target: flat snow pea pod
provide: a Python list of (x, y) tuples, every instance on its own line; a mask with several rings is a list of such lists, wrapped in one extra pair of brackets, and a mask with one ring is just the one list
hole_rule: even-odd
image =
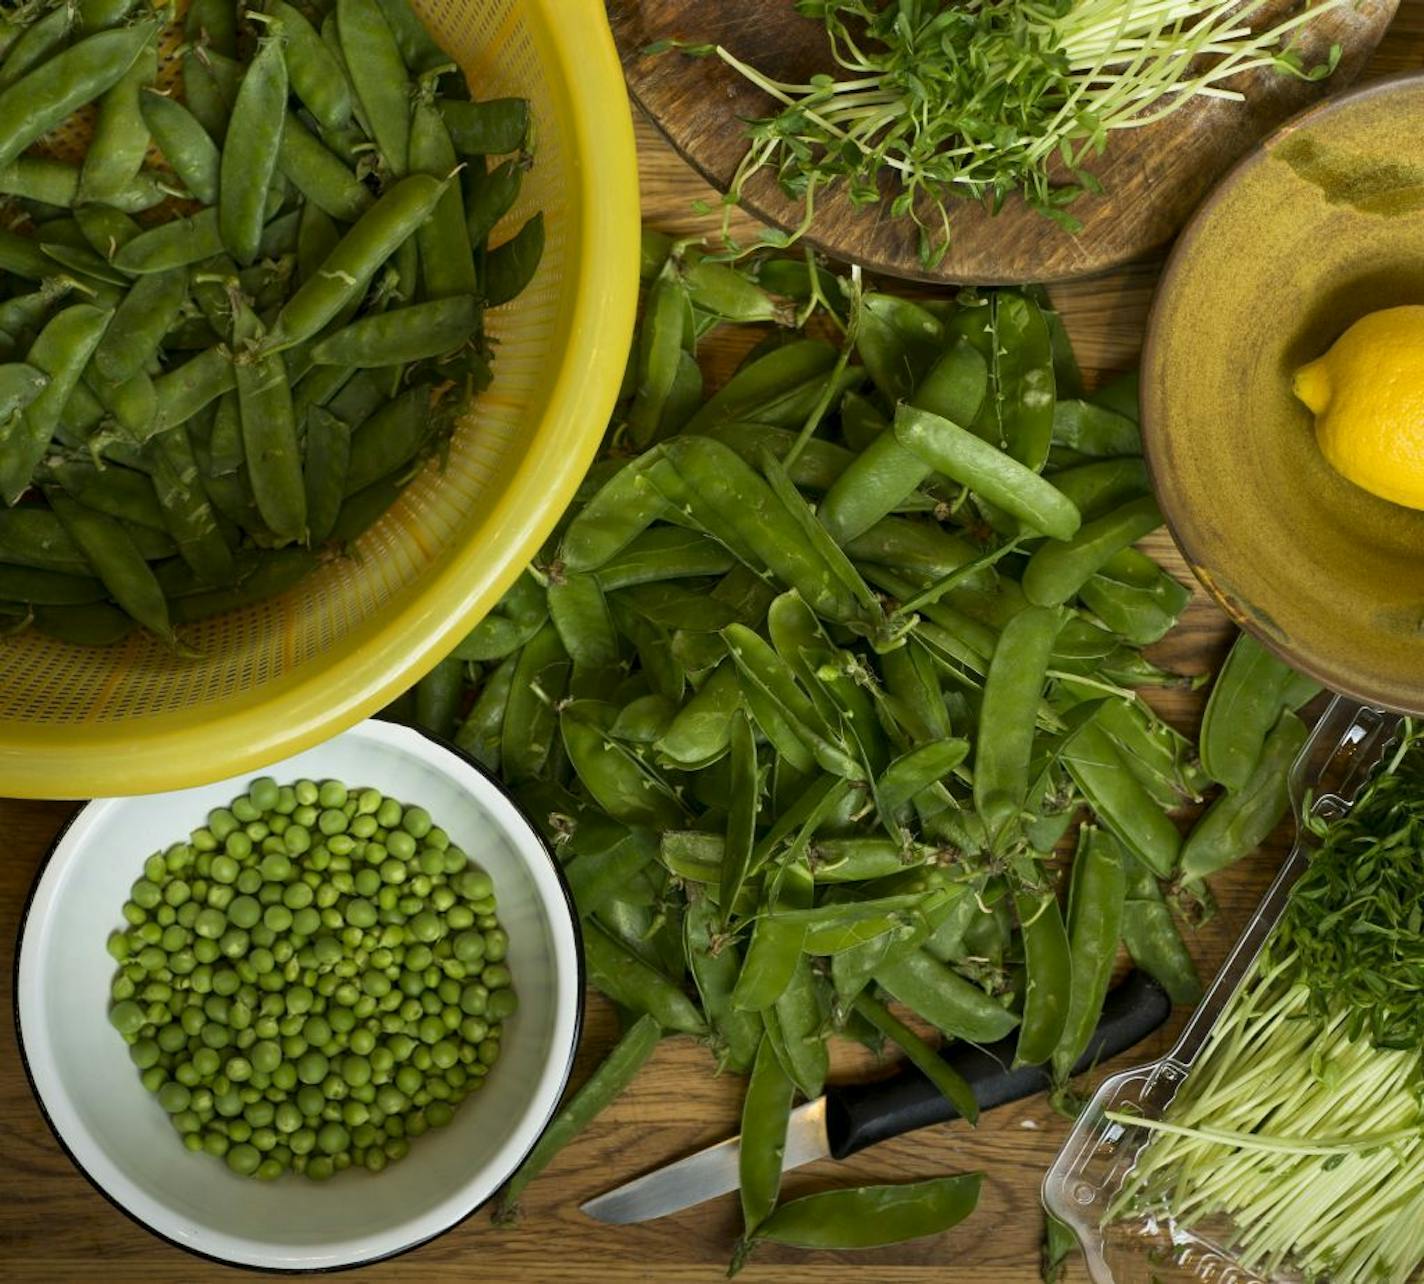
[(1121, 935), (1127, 884), (1123, 852), (1114, 838), (1094, 825), (1081, 828), (1069, 886), (1067, 921), (1072, 986), (1064, 1028), (1051, 1057), (1054, 1077), (1064, 1083), (1091, 1040), (1111, 981), (1118, 941)]
[(28, 567), (0, 564), (0, 600), (37, 605), (79, 605), (103, 601), (107, 595), (105, 586), (96, 578)]
[(501, 763), (505, 777), (514, 782), (540, 775), (549, 753), (557, 723), (555, 707), (567, 687), (570, 664), (556, 629), (550, 622), (540, 630), (521, 652), (512, 680), (501, 737)]
[[(304, 542), (307, 537), (306, 493), (289, 378), (281, 353), (271, 352), (261, 355), (249, 350), (248, 359), (233, 362), (242, 425), (243, 445), (252, 491), (264, 523), (279, 537)], [(234, 324), (234, 344), (243, 347), (261, 340), (261, 324), (244, 301), (239, 305)]]
[[(706, 432), (723, 423), (736, 422), (764, 423), (798, 430), (817, 403), (838, 359), (834, 348), (820, 340), (801, 339), (772, 350), (739, 369), (723, 387), (706, 402), (683, 429), (688, 433)], [(848, 385), (852, 371), (840, 377)]]
[(157, 436), (150, 447), (151, 477), (169, 532), (176, 542), (180, 555), (198, 579), (210, 585), (217, 585), (231, 579), (236, 574), (232, 551), (219, 529), (216, 517), (201, 486), (196, 462), (186, 432), (171, 432)]
[(123, 611), (105, 602), (72, 606), (36, 606), (31, 613), (31, 623), (36, 632), (75, 645), (98, 646), (110, 646), (120, 641), (134, 630), (135, 621)]
[(486, 253), (481, 270), (482, 293), (487, 307), (496, 307), (515, 299), (531, 281), (542, 259), (545, 243), (544, 217), (542, 211), (531, 216), (512, 237)]
[(120, 80), (153, 39), (158, 27), (156, 20), (145, 20), (131, 26), (87, 36), (26, 74), (0, 92), (0, 119), (7, 123), (0, 145), (0, 169), (11, 164), (34, 142), (64, 121), (78, 108), (99, 97)]
[(1176, 1004), (1193, 1005), (1202, 997), (1202, 986), (1195, 966), (1154, 876), (1144, 866), (1129, 861), (1127, 871), (1127, 898), (1123, 910), (1122, 939), (1135, 965), (1158, 981)]
[(1251, 853), (1265, 841), (1289, 807), (1289, 771), (1307, 736), (1307, 728), (1295, 714), (1286, 710), (1268, 736), (1250, 777), (1237, 789), (1226, 792), (1211, 805), (1188, 834), (1182, 848), (1181, 869), (1183, 879), (1196, 882)]
[[(846, 552), (857, 562), (877, 563), (905, 573), (918, 574), (937, 579), (961, 570), (980, 556), (979, 550), (963, 536), (947, 531), (936, 522), (887, 516), (844, 545)], [(994, 581), (993, 571), (985, 567), (962, 581), (966, 586), (991, 587)]]
[(1095, 520), (1129, 501), (1151, 493), (1145, 463), (1139, 456), (1124, 456), (1085, 463), (1051, 474), (1050, 481), (1078, 507), (1084, 521)]
[(564, 749), (581, 784), (604, 812), (626, 824), (664, 828), (677, 825), (683, 821), (682, 809), (670, 791), (631, 755), (625, 755), (621, 747), (612, 742), (605, 731), (586, 716), (578, 701), (565, 706), (559, 716)]
[(1014, 901), (1024, 947), (1027, 977), (1024, 1007), (1015, 1058), (1016, 1065), (1037, 1065), (1047, 1063), (1061, 1040), (1069, 1012), (1074, 979), (1071, 972), (1071, 951), (1057, 898), (1052, 890), (1023, 889), (1015, 892)]
[(925, 859), (927, 850), (918, 853), (897, 839), (870, 836), (813, 839), (807, 850), (807, 858), (817, 884), (856, 882), (885, 877), (901, 872), (909, 865)]
[(466, 343), (478, 329), (481, 311), (473, 295), (459, 295), (367, 315), (322, 338), (310, 351), (314, 364), (349, 366), (358, 368), (407, 364), (448, 353)]
[(735, 565), (735, 559), (717, 542), (699, 532), (668, 526), (659, 526), (646, 531), (593, 572), (601, 588), (608, 591), (679, 578), (690, 578), (723, 575)]
[[(475, 295), (479, 288), (472, 245), (467, 233), (462, 184), (450, 182), (429, 220), (418, 231), (425, 298), (436, 299), (447, 296)], [(417, 97), (412, 117), (410, 141), (410, 167), (413, 172), (423, 172), (444, 180), (457, 171), (458, 161), (448, 130), (439, 112), (427, 97)]]
[(345, 491), (345, 483), (350, 460), (351, 432), (347, 424), (321, 407), (313, 407), (306, 420), (303, 472), (310, 543), (317, 544), (328, 538), (334, 526)]
[(461, 173), (461, 182), (466, 222), (466, 235), (470, 245), (477, 251), (484, 246), (496, 226), (513, 207), (520, 193), (525, 166), (519, 158), (510, 158), (486, 171), (478, 163), (467, 165)]
[(292, 91), (324, 129), (339, 130), (348, 125), (352, 112), (351, 86), (344, 71), (317, 31), (301, 12), (283, 0), (269, 0), (265, 12), (275, 20), (275, 28), (282, 38), (289, 82)]
[[(715, 888), (720, 882), (722, 860), (725, 846), (724, 834), (695, 831), (669, 831), (662, 832), (659, 842), (658, 860), (669, 872), (687, 881), (709, 884), (707, 900), (715, 894)], [(720, 914), (713, 913), (713, 925), (720, 924)]]
[(82, 549), (97, 575), (119, 606), (156, 635), (171, 641), (173, 636), (167, 604), (152, 572), (122, 524), (112, 517), (88, 508), (56, 489), (46, 488), (46, 499), (76, 544)]
[(648, 830), (618, 828), (622, 833), (611, 842), (583, 845), (592, 828), (587, 822), (579, 819), (575, 839), (582, 848), (564, 868), (565, 876), (584, 917), (596, 912), (606, 912), (610, 901), (622, 895), (652, 860), (657, 846)]
[(763, 1025), (757, 1014), (738, 1011), (732, 1004), (733, 989), (742, 966), (740, 951), (733, 939), (720, 937), (717, 932), (718, 910), (706, 896), (690, 899), (683, 921), (686, 957), (712, 1033), (712, 1045), (720, 1067), (743, 1073), (751, 1070), (762, 1041)]
[(595, 922), (589, 921), (583, 928), (584, 947), (590, 983), (622, 1007), (651, 1016), (666, 1030), (696, 1035), (705, 1033), (705, 1024), (695, 1005), (682, 990), (660, 972), (627, 950)]
[(7, 50), (0, 68), (0, 90), (7, 88), (29, 72), (46, 61), (63, 48), (71, 32), (75, 16), (75, 6), (64, 4), (57, 6), (36, 21), (29, 23)]
[(236, 56), (237, 49), (237, 14), (234, 7), (225, 0), (192, 0), (185, 15), (184, 28), (189, 40), (205, 48), (209, 48), (228, 57)]
[(1006, 1036), (1019, 1025), (1019, 1017), (935, 957), (922, 950), (917, 950), (898, 960), (883, 963), (875, 971), (874, 978), (887, 992), (949, 1037), (985, 1044)]
[(0, 562), (71, 574), (87, 574), (88, 563), (82, 552), (70, 537), (57, 517), (47, 509), (35, 505), (16, 508), (0, 509)]
[(680, 710), (655, 746), (661, 759), (670, 765), (695, 770), (708, 765), (724, 755), (730, 747), (733, 717), (743, 702), (734, 664), (724, 660), (703, 683), (700, 689)]
[(724, 924), (729, 921), (749, 873), (753, 855), (760, 786), (757, 749), (751, 725), (745, 712), (739, 709), (732, 715), (730, 735), (730, 772), (725, 840), (720, 887), (720, 901)]
[[(870, 1248), (945, 1232), (967, 1218), (977, 1205), (983, 1175), (976, 1173), (900, 1184), (874, 1185), (835, 1189), (803, 1197), (781, 1204), (757, 1229), (752, 1242), (766, 1241), (796, 1247), (828, 1250)], [(746, 1250), (740, 1250), (733, 1267), (739, 1267)]]
[(898, 758), (888, 766), (877, 782), (875, 792), (878, 804), (897, 816), (915, 797), (930, 786), (947, 778), (967, 757), (970, 744), (964, 739), (944, 738), (921, 745)]
[(191, 358), (186, 362), (158, 378), (154, 383), (156, 403), (152, 432), (162, 432), (186, 422), (212, 402), (238, 386), (238, 374), (234, 361), (224, 346), (217, 345)]
[(268, 195), (278, 164), (286, 118), (287, 72), (280, 40), (265, 37), (247, 68), (239, 87), (221, 157), (218, 220), (223, 245), (239, 265), (246, 266), (258, 259)]
[(1067, 602), (1112, 557), (1161, 525), (1161, 514), (1154, 498), (1148, 495), (1130, 501), (1102, 517), (1083, 523), (1069, 541), (1045, 543), (1034, 552), (1023, 572), (1022, 587), (1030, 601), (1045, 606)]
[(312, 337), (338, 315), (351, 299), (362, 295), (378, 268), (407, 240), (436, 205), (445, 185), (427, 175), (412, 175), (391, 186), (343, 237), (313, 278), (304, 281), (283, 307), (267, 340), (271, 347), (290, 347)]
[(0, 500), (12, 506), (27, 489), (59, 423), (60, 416), (112, 314), (106, 310), (79, 303), (56, 314), (38, 334), (28, 353), (28, 367), (35, 375), (19, 373), (3, 381), (16, 386), (20, 395), (8, 397), (0, 416)]
[(295, 114), (289, 111), (281, 130), (277, 160), (277, 168), (307, 200), (334, 218), (347, 222), (355, 221), (373, 202), (372, 194), (343, 160), (328, 149), (322, 141), (312, 134)]
[(208, 208), (191, 217), (173, 219), (143, 231), (117, 250), (113, 258), (114, 265), (126, 272), (138, 275), (165, 271), (200, 262), (222, 252), (223, 242), (216, 209)]
[(376, 0), (395, 37), (405, 64), (412, 74), (422, 74), (450, 65), (449, 57), (436, 41), (406, 0)]
[[(1129, 700), (1108, 700), (1099, 704), (1093, 716), (1096, 723), (1112, 740), (1130, 771), (1137, 777), (1159, 805), (1167, 809), (1180, 805), (1184, 800), (1199, 801), (1209, 782), (1196, 759), (1195, 745), (1160, 719), (1140, 698)], [(1085, 697), (1092, 700), (1095, 694), (1091, 688), (1084, 687)], [(1070, 691), (1072, 683), (1065, 680), (1062, 688)]]
[(996, 341), (992, 360), (994, 389), (993, 409), (1000, 443), (1011, 456), (1037, 472), (1048, 457), (1054, 426), (1055, 390), (1052, 341), (1045, 316), (1034, 301), (1016, 292), (1000, 291), (994, 298), (994, 318)]
[(457, 152), (463, 156), (501, 155), (520, 151), (524, 146), (529, 132), (530, 110), (528, 100), (521, 98), (499, 98), (476, 103), (444, 99), (439, 100), (438, 106)]
[(547, 611), (577, 672), (596, 673), (612, 670), (619, 662), (619, 643), (617, 633), (604, 596), (593, 575), (573, 574), (551, 581), (547, 590)]
[(864, 993), (855, 1000), (855, 1009), (886, 1037), (899, 1046), (913, 1065), (934, 1084), (962, 1118), (972, 1125), (978, 1121), (979, 1109), (972, 1087), (963, 1076), (933, 1050), (913, 1031), (892, 1014), (886, 1007)]
[(776, 321), (789, 324), (794, 320), (794, 312), (783, 302), (779, 303), (772, 295), (747, 275), (724, 263), (699, 259), (684, 266), (683, 275), (693, 305), (701, 314), (738, 324)]
[(949, 421), (902, 404), (896, 413), (895, 432), (898, 439), (933, 467), (1034, 528), (1056, 539), (1069, 540), (1081, 525), (1078, 510), (1046, 480), (1011, 457)]
[(739, 1151), (739, 1185), (745, 1234), (751, 1235), (775, 1208), (780, 1187), (787, 1131), (795, 1087), (782, 1067), (770, 1040), (763, 1038), (758, 1049), (743, 1104), (741, 1139)]
[(784, 1069), (803, 1095), (812, 1101), (821, 1095), (829, 1068), (829, 1054), (823, 1031), (827, 1015), (823, 1007), (816, 977), (812, 970), (810, 959), (803, 955), (797, 960), (790, 982), (772, 1006), (763, 1012), (762, 1019)]
[(1176, 865), (1182, 840), (1177, 828), (1128, 769), (1109, 736), (1091, 720), (1078, 729), (1062, 752), (1063, 763), (1094, 812), (1130, 853), (1160, 877), (1170, 877)]
[[(753, 927), (750, 944), (732, 995), (733, 1007), (740, 1011), (763, 1011), (773, 1005), (790, 984), (801, 954), (807, 927), (802, 922), (783, 919), (771, 912), (758, 918)], [(724, 921), (729, 911), (724, 904), (722, 911)]]
[(1147, 645), (1160, 639), (1174, 624), (1191, 599), (1191, 591), (1162, 569), (1150, 558), (1134, 549), (1124, 549), (1109, 560), (1080, 590), (1080, 599), (1108, 627), (1135, 645)]
[(500, 767), (500, 747), (503, 725), (518, 656), (513, 654), (501, 662), (485, 680), (470, 711), (454, 736), (456, 745), (489, 770), (498, 771)]
[(892, 295), (867, 293), (862, 300), (860, 322), (856, 336), (856, 350), (876, 387), (892, 405), (909, 399), (943, 350), (944, 328), (939, 320), (918, 304)]
[(1289, 667), (1265, 649), (1253, 636), (1240, 632), (1218, 674), (1207, 702), (1199, 738), (1201, 763), (1208, 776), (1229, 789), (1242, 789), (1254, 773), (1268, 735), (1277, 724), (1284, 686), (1293, 675)]
[(81, 172), (80, 201), (107, 201), (124, 190), (138, 175), (150, 142), (149, 130), (140, 108), (140, 93), (156, 77), (158, 62), (157, 49), (149, 44), (141, 52), (121, 78), (100, 98), (92, 139), (86, 152)]
[[(346, 487), (348, 495), (407, 464), (417, 455), (430, 436), (429, 387), (418, 385), (382, 407), (359, 424), (353, 433)], [(341, 414), (333, 402), (331, 412)]]
[(185, 106), (158, 90), (146, 86), (139, 94), (139, 104), (143, 119), (159, 150), (192, 196), (206, 205), (216, 204), (218, 198), (220, 155), (217, 145), (198, 120)]
[(627, 546), (668, 510), (668, 503), (647, 477), (647, 470), (662, 453), (655, 449), (630, 461), (611, 476), (574, 518), (562, 536), (559, 555), (565, 566), (572, 571), (592, 570), (602, 566)]
[(677, 710), (673, 702), (661, 694), (654, 692), (633, 699), (622, 707), (609, 730), (610, 735), (617, 739), (637, 745), (651, 745), (665, 732)]
[(626, 1089), (652, 1054), (662, 1036), (662, 1027), (654, 1016), (645, 1013), (630, 1025), (613, 1049), (582, 1086), (565, 1100), (551, 1123), (523, 1163), (500, 1194), (499, 1216), (512, 1216), (520, 1195), (529, 1182), (546, 1168), (558, 1153), (573, 1140)]
[(1028, 802), (1030, 767), (1037, 712), (1053, 646), (1062, 624), (1061, 613), (1050, 607), (1028, 607), (1011, 619), (998, 638), (985, 681), (974, 767), (974, 805), (985, 823), (991, 843), (996, 844), (1011, 832)]
[(1142, 452), (1141, 434), (1135, 421), (1089, 401), (1066, 400), (1057, 402), (1054, 408), (1052, 438), (1054, 443), (1090, 457), (1105, 458), (1124, 456), (1140, 456)]
[(407, 172), (410, 129), (410, 81), (394, 34), (376, 0), (337, 0), (335, 11), (340, 45), (366, 124), (379, 149), (387, 171), (398, 177)]
[[(763, 451), (769, 452), (784, 465), (786, 456), (800, 435), (790, 430), (759, 423), (731, 421), (717, 424), (703, 430), (703, 435), (711, 437), (730, 447), (750, 464), (756, 465)], [(823, 492), (829, 490), (855, 457), (852, 453), (831, 442), (815, 437), (805, 440), (804, 447), (788, 467), (788, 475), (798, 488)]]
[(113, 313), (113, 321), (94, 353), (94, 363), (100, 374), (110, 381), (121, 382), (149, 365), (157, 356), (160, 345), (176, 319), (187, 297), (188, 275), (186, 268), (179, 268), (139, 277)]

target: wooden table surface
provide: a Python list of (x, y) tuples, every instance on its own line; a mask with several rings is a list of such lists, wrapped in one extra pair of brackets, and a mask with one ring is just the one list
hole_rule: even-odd
[[(713, 1077), (710, 1056), (689, 1039), (664, 1041), (635, 1085), (528, 1190), (520, 1225), (496, 1229), (482, 1213), (428, 1246), (362, 1273), (362, 1280), (455, 1281), (473, 1276), (493, 1281), (712, 1281), (721, 1278), (739, 1224), (734, 1195), (640, 1227), (607, 1227), (583, 1217), (577, 1205), (612, 1185), (736, 1132), (741, 1083)], [(20, 1066), (11, 1019), (14, 944), (21, 910), (37, 867), (71, 805), (0, 800), (0, 832), (7, 836), (0, 871), (0, 1080), (0, 1280), (185, 1282), (243, 1275), (200, 1261), (153, 1238), (100, 1197), (64, 1156), (39, 1114)], [(945, 1236), (860, 1254), (758, 1253), (741, 1278), (787, 1284), (914, 1284), (1035, 1280), (1041, 1227), (1038, 1184), (1066, 1134), (1067, 1124), (1040, 1097), (988, 1113), (974, 1131), (961, 1125), (937, 1128), (880, 1145), (841, 1165), (827, 1160), (790, 1174), (785, 1187), (792, 1195), (837, 1184), (904, 1180), (978, 1169), (986, 1178), (975, 1217)], [(1121, 370), (1134, 364), (1160, 263), (1155, 260), (1052, 290), (1084, 367), (1091, 372)], [(711, 226), (690, 207), (709, 192), (645, 121), (638, 128), (645, 219), (678, 233)], [(1238, 865), (1214, 884), (1220, 912), (1189, 941), (1204, 975), (1210, 975), (1244, 925), (1281, 858), (1279, 842)], [(1199, 591), (1177, 629), (1154, 652), (1158, 660), (1188, 672), (1208, 671), (1220, 660), (1231, 627)], [(1424, 67), (1424, 0), (1408, 0), (1371, 66), (1370, 75)], [(610, 1008), (592, 996), (574, 1082), (606, 1052), (617, 1032)], [(1202, 695), (1176, 690), (1152, 697), (1165, 716), (1190, 733), (1199, 719)], [(1099, 1074), (1158, 1056), (1167, 1049), (1185, 1014), (1178, 1011), (1169, 1027)], [(1149, 539), (1147, 548), (1185, 580), (1189, 578), (1167, 537)], [(836, 1067), (842, 1077), (881, 1072), (852, 1057)]]

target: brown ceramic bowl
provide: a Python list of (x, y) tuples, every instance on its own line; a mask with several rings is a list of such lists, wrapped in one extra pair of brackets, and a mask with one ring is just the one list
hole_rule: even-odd
[(1379, 81), (1330, 100), (1290, 121), (1237, 166), (1201, 206), (1171, 255), (1149, 322), (1142, 375), (1145, 452), (1160, 506), (1193, 571), (1228, 613), (1290, 663), (1340, 692), (1402, 711), (1424, 713), (1424, 512), (1397, 506), (1361, 490), (1334, 472), (1316, 446), (1311, 415), (1291, 394), (1292, 371), (1325, 351), (1355, 320), (1376, 309), (1424, 302), (1424, 74)]

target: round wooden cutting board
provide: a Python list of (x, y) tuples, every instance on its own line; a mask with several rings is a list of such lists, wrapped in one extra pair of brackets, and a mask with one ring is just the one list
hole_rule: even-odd
[[(1355, 80), (1396, 12), (1399, 0), (1362, 0), (1335, 8), (1305, 27), (1299, 46), (1308, 66), (1322, 60), (1332, 43), (1341, 45), (1340, 65), (1325, 81), (1309, 83), (1268, 68), (1246, 73), (1229, 84), (1247, 94), (1245, 103), (1200, 98), (1152, 126), (1113, 132), (1105, 154), (1089, 166), (1104, 186), (1103, 196), (1080, 198), (1071, 209), (1084, 226), (1069, 234), (1013, 197), (996, 216), (968, 201), (952, 207), (954, 241), (945, 259), (930, 272), (920, 264), (913, 222), (886, 218), (883, 207), (857, 208), (836, 188), (820, 196), (808, 241), (829, 255), (887, 274), (930, 281), (990, 284), (1053, 281), (1091, 275), (1139, 257), (1168, 242), (1219, 175), (1286, 117)], [(682, 155), (724, 192), (747, 146), (740, 121), (770, 114), (773, 100), (715, 57), (695, 59), (674, 51), (648, 57), (644, 49), (666, 37), (718, 44), (774, 78), (799, 82), (834, 67), (821, 23), (798, 16), (788, 0), (608, 0), (609, 15), (631, 92)], [(748, 183), (743, 202), (752, 213), (785, 230), (800, 223), (801, 210), (764, 171)], [(1274, 23), (1298, 6), (1271, 0), (1252, 25)]]

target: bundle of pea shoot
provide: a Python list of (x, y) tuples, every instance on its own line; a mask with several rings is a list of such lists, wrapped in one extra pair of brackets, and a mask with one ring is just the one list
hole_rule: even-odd
[(171, 641), (175, 627), (282, 592), (381, 515), (426, 458), (440, 450), (462, 408), (492, 377), (483, 311), (514, 298), (530, 280), (544, 247), (540, 215), (493, 249), (490, 234), (515, 203), (528, 162), (529, 104), (512, 98), (473, 103), (463, 77), (403, 0), (192, 1), (179, 28), (172, 8), (135, 0), (25, 0), (0, 21), (0, 190), (7, 219), (0, 237), (0, 264), (9, 285), (0, 316), (0, 617), (76, 643), (113, 643), (138, 624)]
[[(763, 1241), (837, 1249), (941, 1232), (973, 1210), (980, 1180), (972, 1174), (779, 1201), (780, 1156), (792, 1101), (821, 1095), (832, 1038), (898, 1046), (972, 1122), (973, 1092), (890, 1007), (953, 1039), (982, 1044), (1016, 1036), (1018, 1061), (1049, 1066), (1063, 1089), (1100, 1016), (1120, 943), (1183, 1004), (1201, 991), (1172, 906), (1207, 897), (1204, 878), (1257, 848), (1286, 809), (1280, 748), (1302, 726), (1291, 711), (1315, 691), (1243, 638), (1213, 694), (1209, 769), (1135, 690), (1191, 683), (1142, 654), (1170, 630), (1191, 594), (1133, 545), (1160, 524), (1141, 456), (1135, 378), (1126, 375), (1086, 396), (1060, 321), (1040, 291), (1001, 291), (910, 301), (804, 260), (755, 253), (730, 263), (645, 231), (643, 317), (602, 455), (538, 557), (489, 616), (392, 711), (454, 739), (507, 783), (554, 845), (579, 905), (590, 979), (627, 1017), (623, 1039), (575, 1094), (502, 1197), (509, 1217), (529, 1182), (635, 1075), (664, 1035), (705, 1039), (719, 1070), (749, 1075), (740, 1154), (745, 1232), (734, 1266)], [(710, 332), (746, 353), (736, 372), (709, 396), (697, 352)], [(1184, 839), (1171, 813), (1198, 802), (1215, 781), (1229, 785)]]

